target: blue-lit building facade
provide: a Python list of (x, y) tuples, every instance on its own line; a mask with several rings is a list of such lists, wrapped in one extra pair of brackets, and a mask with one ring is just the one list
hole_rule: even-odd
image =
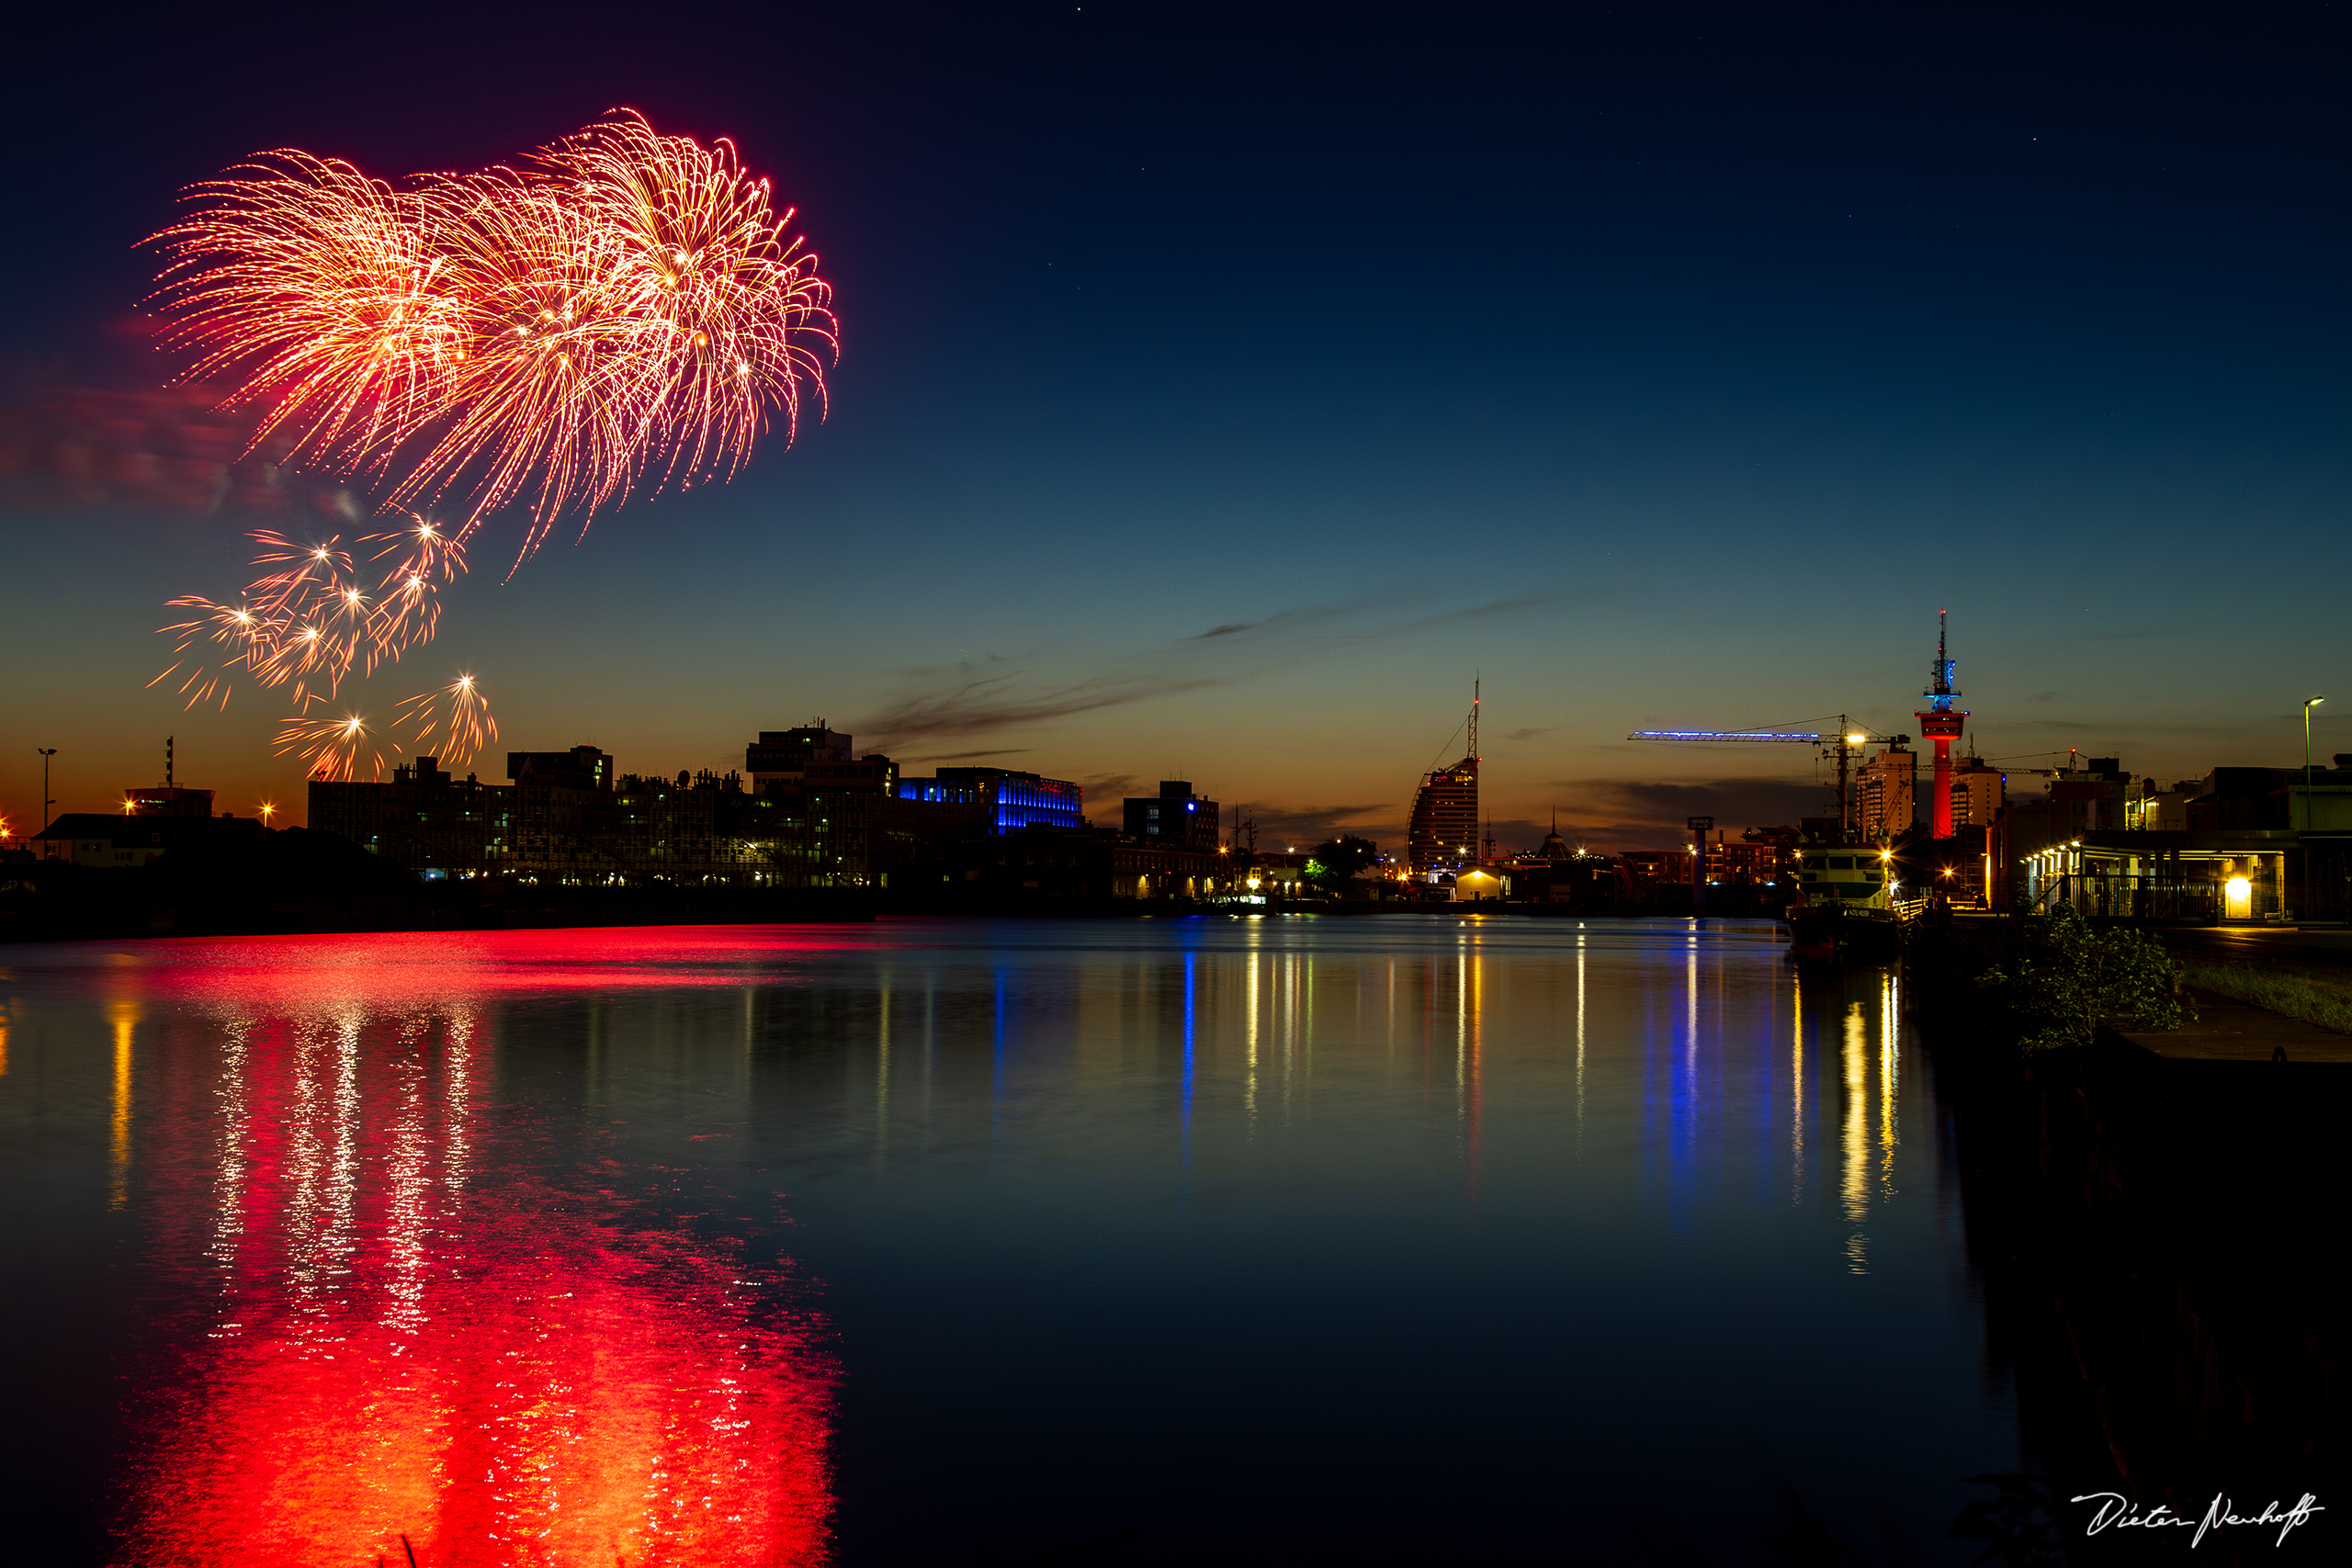
[(1072, 782), (1046, 778), (1035, 773), (989, 768), (940, 768), (933, 777), (901, 777), (895, 782), (897, 798), (945, 804), (981, 805), (989, 808), (990, 831), (1001, 834), (1013, 832), (1031, 826), (1075, 829), (1084, 826), (1081, 786)]

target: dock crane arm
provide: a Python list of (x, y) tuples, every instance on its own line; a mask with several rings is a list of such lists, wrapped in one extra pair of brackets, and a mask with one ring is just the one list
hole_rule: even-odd
[(1849, 833), (1849, 774), (1852, 761), (1862, 746), (1871, 742), (1898, 746), (1907, 744), (1911, 738), (1905, 734), (1884, 735), (1853, 724), (1846, 715), (1838, 715), (1835, 731), (1819, 731), (1760, 728), (1729, 730), (1677, 729), (1632, 731), (1628, 739), (1718, 743), (1797, 743), (1819, 745), (1825, 757), (1834, 758), (1838, 767), (1838, 811), (1841, 837)]

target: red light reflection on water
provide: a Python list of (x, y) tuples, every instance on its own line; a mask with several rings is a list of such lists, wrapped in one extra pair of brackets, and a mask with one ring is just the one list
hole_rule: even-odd
[(540, 991), (606, 990), (635, 986), (735, 986), (773, 977), (807, 957), (874, 947), (873, 928), (775, 927), (620, 928), (435, 932), (172, 941), (167, 961), (142, 967), (137, 948), (101, 955), (123, 983), (142, 983), (159, 997), (217, 1000), (243, 1009), (303, 1010), (346, 998), (372, 1006), (407, 999), (452, 1000)]
[(422, 1568), (810, 1564), (826, 1555), (828, 1366), (806, 1327), (777, 1324), (762, 1304), (772, 1287), (681, 1235), (630, 1231), (513, 1165), (475, 1100), (487, 1064), (470, 1009), (239, 1018), (183, 1061), (162, 1101), (179, 1110), (155, 1134), (198, 1146), (153, 1149), (145, 1209), (158, 1247), (203, 1304), (141, 1397), (145, 1449), (136, 1465), (124, 1562), (198, 1568), (323, 1568), (404, 1562), (400, 1537), (413, 1542)]

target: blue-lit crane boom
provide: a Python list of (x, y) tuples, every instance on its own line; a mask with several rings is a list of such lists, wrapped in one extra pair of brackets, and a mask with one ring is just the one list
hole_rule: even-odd
[(1690, 740), (1703, 741), (1822, 743), (1836, 739), (1836, 736), (1825, 733), (1762, 730), (1739, 731), (1693, 730), (1645, 730), (1630, 733), (1629, 739)]
[(1734, 730), (1674, 729), (1633, 731), (1628, 739), (1721, 743), (1724, 742), (1746, 743), (1767, 742), (1816, 744), (1836, 760), (1841, 836), (1849, 829), (1849, 776), (1852, 760), (1860, 746), (1873, 741), (1896, 746), (1909, 743), (1908, 735), (1886, 735), (1854, 726), (1847, 716), (1839, 715), (1834, 732), (1801, 731), (1765, 728)]

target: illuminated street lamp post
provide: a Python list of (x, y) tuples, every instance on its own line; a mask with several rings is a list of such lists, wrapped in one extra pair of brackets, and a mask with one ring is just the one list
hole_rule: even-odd
[[(2323, 695), (2306, 700), (2301, 705), (2305, 752), (2301, 796), (2304, 820), (2299, 827), (2308, 830), (2311, 815), (2311, 729), (2312, 709), (2325, 700)], [(2310, 912), (2311, 850), (2309, 845), (2299, 845), (2302, 874), (2302, 914), (2307, 918)]]

